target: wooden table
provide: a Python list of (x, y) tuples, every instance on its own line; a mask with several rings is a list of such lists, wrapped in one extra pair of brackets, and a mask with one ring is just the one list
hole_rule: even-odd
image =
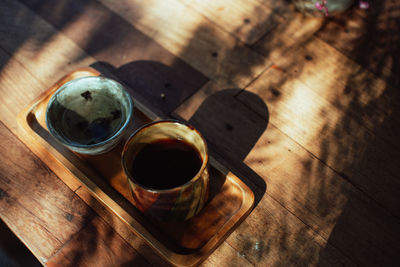
[(288, 1), (260, 0), (191, 0), (114, 1), (108, 0), (66, 1), (2, 0), (0, 6), (0, 214), (1, 218), (44, 265), (111, 266), (128, 264), (132, 266), (167, 265), (144, 241), (137, 237), (117, 218), (93, 199), (86, 189), (72, 182), (65, 184), (18, 139), (20, 132), (15, 118), (19, 112), (66, 73), (83, 66), (105, 66), (151, 103), (151, 108), (160, 115), (188, 120), (206, 136), (212, 153), (251, 187), (256, 197), (255, 207), (247, 219), (203, 262), (203, 266), (289, 266), (305, 265), (338, 266), (394, 266), (400, 264), (400, 179), (400, 126), (399, 66), (400, 46), (400, 5), (394, 1), (375, 1), (367, 12), (355, 8), (344, 14), (328, 19), (307, 17), (297, 12)]

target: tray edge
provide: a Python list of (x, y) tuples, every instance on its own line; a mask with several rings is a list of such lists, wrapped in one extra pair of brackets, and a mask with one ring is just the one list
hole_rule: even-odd
[[(210, 155), (210, 163), (217, 169), (222, 172), (227, 174), (230, 178), (242, 191), (244, 197), (238, 212), (234, 216), (239, 218), (233, 221), (229, 220), (226, 224), (223, 225), (222, 229), (229, 228), (218, 239), (214, 236), (205, 244), (212, 248), (205, 253), (200, 250), (192, 254), (184, 255), (178, 254), (168, 249), (154, 237), (135, 219), (130, 215), (103, 191), (94, 184), (83, 172), (76, 168), (77, 173), (70, 172), (73, 165), (59, 152), (41, 138), (34, 138), (37, 134), (29, 125), (27, 119), (40, 102), (57, 89), (62, 84), (67, 82), (69, 77), (73, 74), (80, 71), (90, 73), (92, 76), (102, 74), (91, 67), (83, 67), (74, 70), (66, 74), (54, 84), (42, 93), (30, 104), (19, 113), (17, 117), (18, 131), (18, 136), (26, 146), (48, 166), (46, 159), (50, 155), (58, 166), (49, 166), (52, 170), (66, 185), (70, 187), (60, 169), (67, 170), (69, 174), (68, 176), (80, 184), (84, 185), (101, 205), (114, 213), (119, 219), (125, 223), (134, 234), (141, 238), (158, 254), (166, 261), (176, 266), (194, 266), (199, 264), (205, 260), (219, 245), (223, 243), (226, 239), (250, 213), (254, 205), (254, 192), (236, 176), (214, 158)], [(138, 109), (152, 120), (158, 119), (159, 117), (139, 101), (135, 98), (135, 103)], [(37, 143), (39, 147), (45, 148), (46, 153), (33, 147), (32, 142)], [(135, 229), (138, 229), (154, 239), (150, 240)], [(159, 248), (163, 248), (162, 252)], [(105, 203), (104, 199), (108, 200)]]

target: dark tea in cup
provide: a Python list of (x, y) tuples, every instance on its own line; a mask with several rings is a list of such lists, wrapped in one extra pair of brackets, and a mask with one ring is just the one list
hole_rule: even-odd
[(143, 126), (130, 137), (124, 147), (122, 155), (122, 164), (130, 186), (135, 206), (143, 213), (158, 220), (167, 221), (180, 221), (189, 219), (201, 211), (208, 197), (209, 186), (208, 163), (208, 154), (206, 141), (198, 131), (188, 124), (167, 120), (156, 122)]
[(182, 140), (168, 138), (164, 139), (161, 139), (145, 145), (139, 152), (133, 161), (131, 169), (131, 173), (134, 174), (135, 180), (140, 184), (146, 187), (154, 189), (169, 189), (183, 185), (192, 179), (200, 170), (202, 163), (201, 156), (194, 146)]

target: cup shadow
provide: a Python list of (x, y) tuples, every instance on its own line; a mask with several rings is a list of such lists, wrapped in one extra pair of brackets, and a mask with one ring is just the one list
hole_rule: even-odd
[(97, 70), (106, 76), (111, 76), (115, 79), (124, 84), (133, 97), (139, 100), (161, 118), (167, 118), (169, 114), (173, 111), (186, 99), (198, 90), (199, 86), (201, 86), (208, 80), (198, 78), (196, 74), (188, 73), (184, 73), (178, 69), (170, 66), (165, 65), (159, 62), (148, 60), (140, 60), (127, 63), (117, 68), (109, 63), (101, 61), (95, 62), (89, 66)]
[[(34, 131), (68, 159), (75, 166), (79, 166), (80, 170), (89, 177), (94, 177), (92, 181), (132, 216), (165, 246), (180, 254), (200, 253), (214, 236), (221, 237), (230, 234), (225, 225), (239, 224), (244, 215), (251, 212), (251, 205), (243, 205), (243, 191), (232, 179), (230, 172), (250, 188), (255, 197), (253, 208), (257, 206), (266, 191), (266, 182), (243, 162), (247, 155), (267, 128), (269, 115), (268, 109), (262, 100), (256, 95), (236, 88), (222, 90), (207, 97), (188, 121), (201, 132), (206, 139), (208, 144), (210, 156), (215, 159), (220, 167), (214, 164), (210, 170), (210, 176), (213, 180), (208, 203), (199, 215), (187, 221), (179, 223), (161, 223), (153, 221), (139, 213), (131, 203), (125, 177), (121, 171), (120, 160), (121, 142), (112, 150), (103, 155), (83, 157), (75, 154), (53, 140), (48, 132), (36, 120), (35, 113), (28, 118), (30, 126)], [(126, 89), (134, 98), (151, 103), (151, 97), (142, 94), (138, 87), (131, 88), (128, 84), (133, 82), (137, 63), (133, 62), (123, 66), (124, 72), (129, 73), (128, 68), (134, 66), (133, 74), (126, 77), (132, 77), (131, 81), (122, 80), (118, 69), (104, 63), (98, 63), (93, 66), (105, 76), (117, 80), (126, 85)], [(125, 137), (131, 134), (135, 128), (154, 118), (141, 118), (139, 110), (135, 115), (136, 120), (131, 121), (126, 133)], [(139, 62), (138, 65), (148, 64), (148, 72), (153, 64), (158, 68), (164, 69), (165, 75), (174, 72), (160, 63), (148, 62)], [(156, 110), (161, 116), (178, 119), (175, 115), (170, 114), (177, 109), (171, 105), (170, 109), (160, 109)], [(148, 79), (143, 79), (143, 88), (147, 88), (146, 82), (156, 87), (149, 74)], [(179, 92), (180, 88), (172, 94), (190, 96), (188, 92)], [(174, 100), (175, 105), (180, 105), (180, 101)], [(263, 112), (254, 113), (253, 108)], [(238, 211), (242, 211), (241, 215), (236, 215)], [(147, 108), (154, 108), (153, 104)], [(164, 101), (155, 99), (160, 103)], [(245, 211), (241, 206), (246, 206)], [(236, 97), (240, 94), (240, 100)]]
[[(211, 155), (218, 161), (225, 166), (229, 167), (229, 170), (237, 176), (254, 192), (255, 198), (254, 208), (257, 206), (267, 189), (267, 185), (263, 179), (243, 162), (243, 161), (254, 146), (267, 127), (269, 119), (269, 113), (264, 101), (260, 97), (253, 93), (235, 88), (220, 90), (205, 99), (189, 120), (189, 123), (198, 129), (206, 138), (209, 146)], [(241, 99), (245, 98), (246, 105), (235, 97), (239, 94), (241, 95)], [(257, 115), (252, 109), (260, 111)], [(251, 109), (248, 105), (251, 104)]]
[[(188, 121), (204, 135), (207, 141), (211, 156), (221, 163), (242, 180), (255, 193), (255, 208), (268, 188), (265, 181), (247, 165), (243, 161), (266, 129), (269, 121), (269, 111), (264, 101), (256, 94), (237, 88), (229, 88), (218, 91), (206, 98)], [(190, 81), (191, 77), (186, 77), (174, 69), (159, 62), (142, 60), (127, 63), (118, 68), (107, 62), (99, 61), (89, 66), (108, 76), (115, 79), (124, 84), (133, 97), (148, 107), (160, 118), (171, 118), (181, 120), (185, 120), (174, 112), (185, 100), (193, 95), (200, 88), (197, 81), (197, 87)], [(223, 185), (223, 181), (219, 181), (220, 187), (210, 189), (210, 200)], [(240, 101), (236, 96), (240, 94)]]
[[(210, 154), (242, 180), (255, 194), (255, 208), (268, 188), (263, 179), (243, 162), (243, 161), (266, 129), (269, 121), (269, 111), (264, 101), (256, 94), (236, 88), (229, 88), (217, 92), (207, 97), (193, 115), (188, 122), (198, 129), (205, 137), (209, 146)], [(128, 63), (117, 68), (106, 62), (98, 61), (89, 66), (104, 74), (111, 76), (127, 86), (127, 90), (136, 98), (151, 109), (161, 118), (174, 118), (180, 120), (184, 120), (174, 112), (182, 103), (199, 89), (194, 87), (189, 77), (184, 77), (172, 68), (159, 62), (142, 60)], [(219, 188), (212, 188), (211, 197), (217, 193)], [(236, 96), (240, 93), (240, 101)]]
[[(224, 212), (223, 202), (219, 195), (226, 193), (226, 180), (230, 172), (237, 176), (243, 183), (247, 185), (254, 194), (254, 202), (253, 209), (257, 206), (267, 190), (267, 186), (264, 180), (243, 162), (247, 155), (267, 128), (269, 117), (268, 108), (262, 99), (255, 94), (236, 88), (229, 88), (217, 92), (206, 98), (188, 121), (192, 125), (201, 132), (207, 141), (210, 156), (224, 167), (216, 172), (215, 181), (210, 188), (210, 195), (208, 203), (218, 203), (212, 209), (216, 211), (212, 216), (217, 217)], [(185, 100), (193, 95), (199, 88), (189, 90), (186, 86), (191, 77), (182, 77), (171, 68), (161, 63), (152, 61), (134, 61), (117, 68), (105, 62), (97, 62), (90, 65), (105, 76), (117, 80), (125, 85), (132, 96), (157, 114), (158, 118), (171, 118), (179, 120), (185, 120), (174, 112)], [(165, 240), (174, 242), (180, 253), (191, 253), (201, 248), (207, 239), (207, 231), (201, 223), (202, 219), (195, 219), (181, 223), (161, 223), (148, 220), (149, 225), (157, 225), (162, 231), (166, 236)], [(209, 218), (204, 213), (202, 218), (207, 218), (207, 224), (218, 226), (222, 221), (217, 218)], [(232, 199), (233, 203), (239, 203), (239, 199)], [(202, 235), (197, 241), (198, 234)], [(236, 97), (240, 94), (240, 100)], [(253, 109), (258, 110), (257, 114)]]

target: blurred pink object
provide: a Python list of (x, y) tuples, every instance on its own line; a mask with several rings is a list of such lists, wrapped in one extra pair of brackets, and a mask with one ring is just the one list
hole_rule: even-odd
[(362, 9), (368, 9), (369, 8), (369, 4), (368, 1), (366, 1), (360, 0), (359, 3), (359, 7)]
[(327, 16), (329, 15), (327, 5), (326, 7), (327, 1), (328, 0), (322, 0), (322, 2), (318, 2), (318, 0), (315, 4), (315, 7), (319, 10), (324, 11), (326, 17)]

